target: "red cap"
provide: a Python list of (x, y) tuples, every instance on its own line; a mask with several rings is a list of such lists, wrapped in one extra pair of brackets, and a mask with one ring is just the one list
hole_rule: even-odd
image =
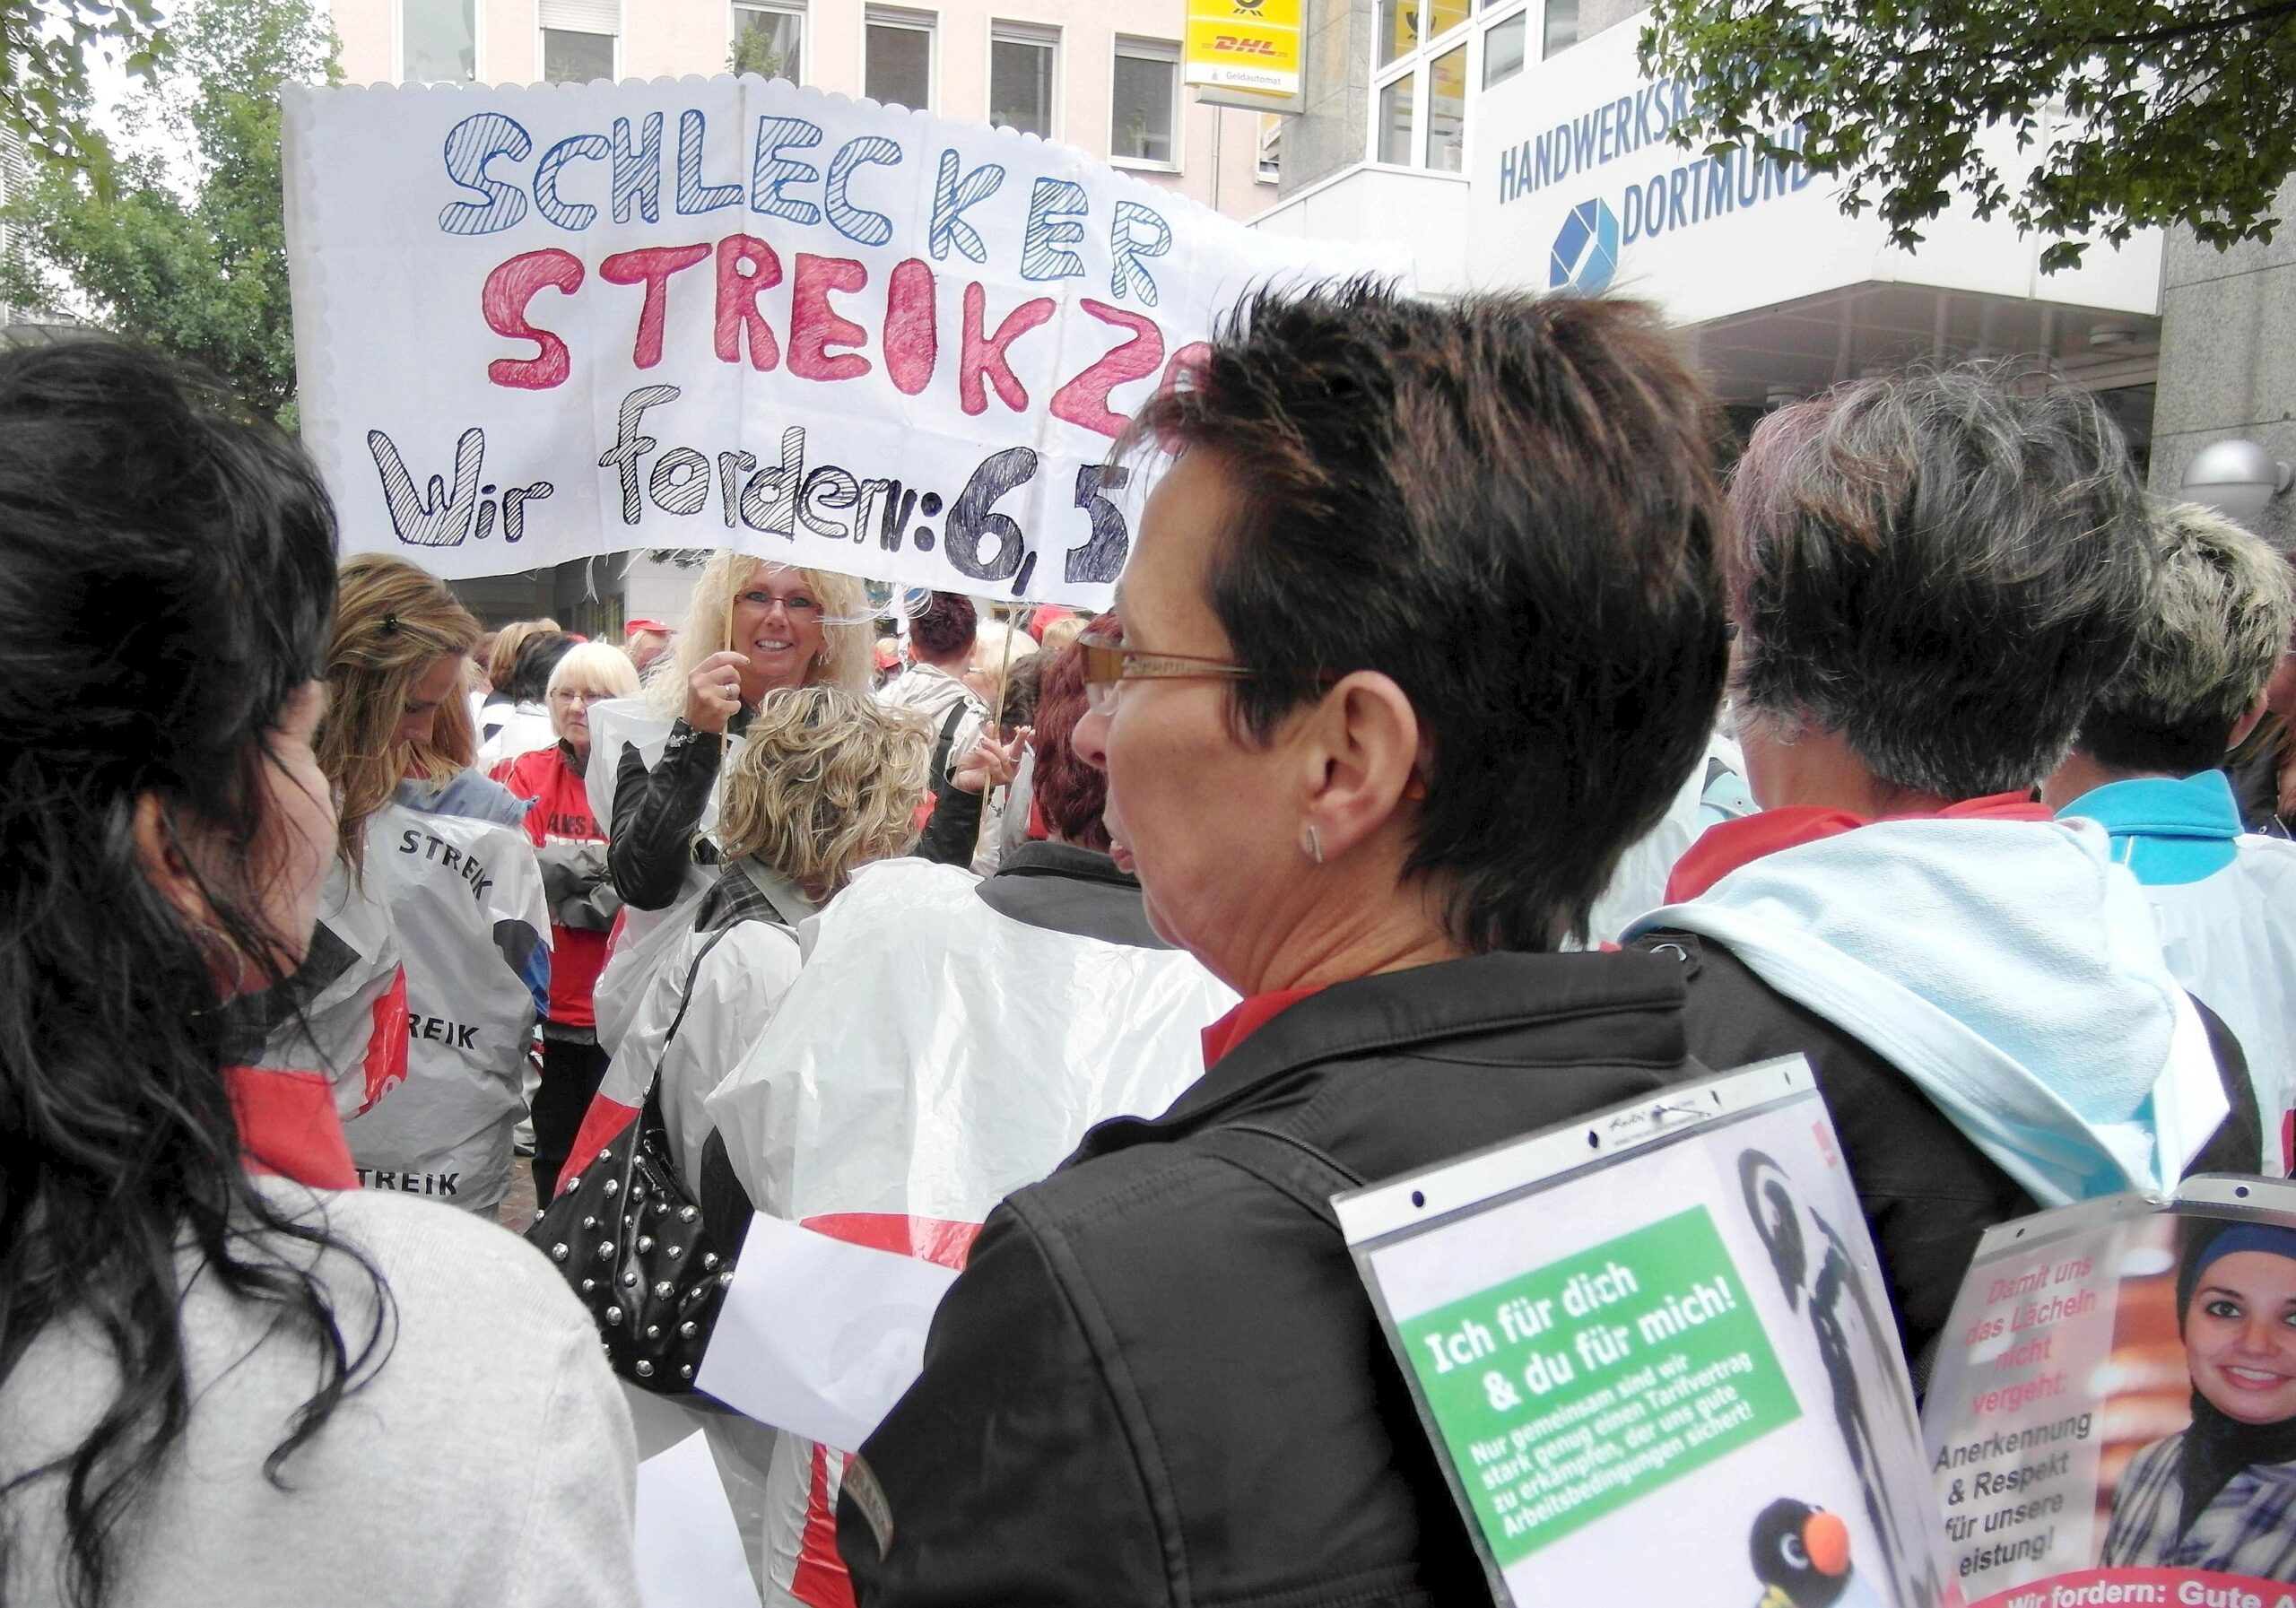
[(671, 629), (662, 622), (647, 617), (628, 621), (625, 626), (625, 639), (641, 631), (648, 631), (665, 636), (671, 634)]
[(1075, 611), (1060, 605), (1046, 604), (1038, 607), (1033, 613), (1026, 628), (1028, 634), (1041, 643), (1046, 628), (1051, 623), (1058, 620), (1075, 617)]

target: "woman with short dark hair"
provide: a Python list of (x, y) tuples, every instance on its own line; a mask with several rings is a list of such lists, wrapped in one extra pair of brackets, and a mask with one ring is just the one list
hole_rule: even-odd
[(934, 729), (937, 736), (929, 783), (937, 793), (946, 774), (991, 722), (993, 712), (968, 681), (979, 623), (974, 601), (961, 594), (935, 591), (907, 623), (910, 665), (880, 689), (878, 696), (887, 704), (917, 711)]
[(1203, 1036), (1208, 1071), (1161, 1117), (1103, 1122), (1061, 1169), (992, 1213), (935, 1322), (921, 1378), (862, 1449), (869, 1499), (842, 1503), (839, 1543), (862, 1603), (1082, 1602), (1449, 1603), (1487, 1600), (1483, 1574), (1335, 1222), (1302, 1204), (1649, 1092), (1700, 1071), (1683, 1043), (1680, 969), (1650, 955), (1564, 952), (1627, 846), (1655, 823), (1706, 744), (1727, 652), (1716, 543), (1723, 516), (1706, 396), (1648, 309), (1602, 300), (1476, 297), (1438, 305), (1359, 284), (1254, 297), (1231, 317), (1187, 383), (1152, 400), (1135, 429), (1172, 459), (1148, 500), (1120, 589), (1123, 640), (1083, 638), (1091, 708), (1074, 733), (1078, 753), (1105, 769), (1116, 864), (1137, 871), (1152, 927), (1246, 997)]
[(335, 805), (313, 748), (327, 698), (321, 668), (336, 618), (334, 516), (314, 470), (284, 436), (248, 419), (221, 388), (129, 348), (98, 341), (0, 352), (0, 1595), (14, 1604), (193, 1605), (315, 1602), (623, 1604), (631, 1601), (631, 1431), (582, 1309), (546, 1263), (507, 1235), (434, 1204), (359, 1191), (323, 1074), (251, 1072), (240, 1001), (281, 983), (304, 960), (336, 840)]
[(578, 646), (578, 639), (570, 634), (555, 630), (535, 633), (519, 649), (508, 685), (514, 703), (511, 713), (477, 751), (476, 767), (491, 777), (504, 762), (514, 761), (529, 752), (550, 750), (558, 740), (553, 716), (547, 703), (548, 690), (558, 663)]
[(1679, 957), (1691, 983), (1692, 1047), (1711, 1065), (1808, 1055), (1858, 1178), (1909, 1355), (1918, 1360), (1946, 1319), (1979, 1237), (1989, 1224), (2047, 1205), (2173, 1183), (2187, 1169), (2253, 1170), (2260, 1157), (2254, 1096), (2231, 1036), (2192, 1006), (2168, 968), (2139, 888), (2117, 870), (2104, 833), (2055, 821), (2032, 792), (2065, 757), (2084, 713), (2126, 661), (2156, 605), (2158, 556), (2121, 434), (2085, 391), (2025, 395), (1981, 369), (1857, 381), (1770, 414), (1755, 430), (1730, 487), (1733, 539), (1726, 559), (1737, 637), (1731, 707), (1759, 813), (1709, 830), (1675, 868), (1667, 905), (1636, 924), (1648, 947)]

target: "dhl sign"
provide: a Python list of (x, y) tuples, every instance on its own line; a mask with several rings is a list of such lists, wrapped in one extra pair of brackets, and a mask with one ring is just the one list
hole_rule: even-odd
[(1184, 56), (1185, 80), (1191, 84), (1269, 96), (1272, 100), (1297, 96), (1301, 86), (1301, 0), (1189, 0)]

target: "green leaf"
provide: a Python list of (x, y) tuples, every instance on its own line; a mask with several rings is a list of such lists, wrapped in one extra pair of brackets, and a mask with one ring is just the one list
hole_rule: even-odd
[[(1745, 5), (1714, 0), (1655, 0), (1637, 52), (1648, 74), (1693, 78), (1703, 86), (1691, 118), (1674, 133), (1685, 146), (1725, 137), (1750, 125), (1771, 136), (1798, 122), (1810, 136), (1805, 161), (1840, 170), (1846, 209), (1863, 207), (1873, 191), (1900, 244), (1918, 239), (1912, 223), (1935, 215), (1957, 191), (1982, 215), (2005, 210), (2019, 225), (2056, 237), (2042, 256), (2048, 272), (2078, 264), (2088, 238), (2122, 241), (2133, 229), (2183, 222), (2212, 244), (2271, 238), (2275, 196), (2296, 166), (2296, 13), (2280, 0), (2052, 0), (2024, 7), (1982, 0)], [(1975, 136), (1987, 126), (2007, 126), (2034, 164), (2013, 178), (1997, 171)]]
[[(250, 407), (291, 419), (295, 370), (284, 250), (278, 93), (285, 82), (331, 82), (340, 76), (334, 37), (309, 0), (184, 0), (170, 10), (164, 36), (152, 34), (153, 0), (124, 0), (117, 6), (54, 0), (76, 5), (91, 30), (131, 30), (127, 68), (150, 77), (120, 119), (161, 143), (196, 178), (187, 193), (174, 188), (165, 164), (140, 150), (118, 151), (76, 118), (87, 103), (83, 54), (47, 52), (36, 39), (0, 71), (0, 115), (14, 118), (35, 150), (48, 152), (30, 185), (0, 210), (12, 252), (0, 261), (0, 291), (13, 306), (84, 308), (101, 325), (204, 365), (224, 378)], [(0, 47), (22, 35), (22, 0), (0, 0)], [(30, 65), (64, 65), (43, 79), (22, 76)]]

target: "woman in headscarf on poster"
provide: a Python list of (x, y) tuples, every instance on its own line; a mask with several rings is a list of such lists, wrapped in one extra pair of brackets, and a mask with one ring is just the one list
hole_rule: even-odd
[(2296, 1583), (2296, 1228), (2202, 1221), (2184, 1249), (2177, 1285), (2179, 1321), (2193, 1386), (2191, 1427), (2144, 1447), (2133, 1460), (2118, 1485), (2102, 1559), (2103, 1566), (2192, 1569)]

